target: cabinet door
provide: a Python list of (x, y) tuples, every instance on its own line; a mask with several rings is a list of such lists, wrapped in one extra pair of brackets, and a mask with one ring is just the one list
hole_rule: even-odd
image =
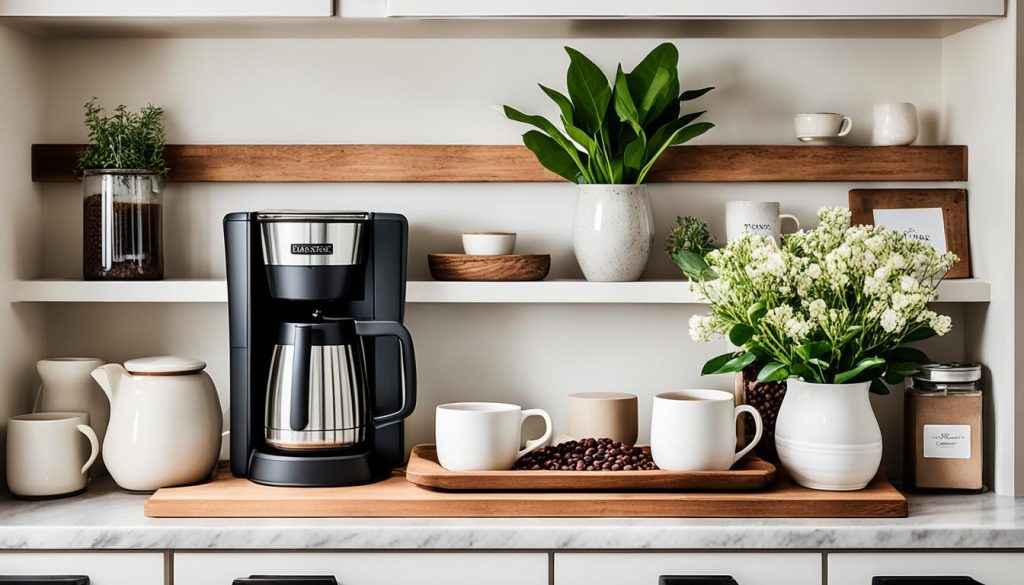
[(548, 570), (547, 555), (540, 553), (450, 553), (442, 552), (420, 553), (330, 553), (308, 552), (280, 553), (233, 553), (206, 552), (174, 554), (174, 583), (192, 585), (232, 585), (233, 579), (255, 575), (334, 575), (341, 585), (407, 585), (411, 583), (441, 583), (448, 585), (548, 585)]
[(1019, 585), (1024, 577), (1024, 553), (967, 553), (924, 552), (920, 553), (845, 553), (828, 555), (828, 585), (872, 585), (872, 578), (878, 576), (962, 576), (971, 577), (984, 585)]
[(98, 552), (0, 552), (0, 576), (85, 575), (90, 578), (90, 585), (164, 585), (164, 555), (158, 552), (122, 552), (116, 553)]
[[(738, 585), (822, 585), (821, 554), (811, 553), (568, 553), (555, 555), (555, 585), (659, 585), (659, 576), (689, 577), (702, 576), (732, 577)], [(717, 582), (726, 583), (725, 579), (703, 581), (708, 584)], [(704, 585), (699, 579), (695, 584)]]

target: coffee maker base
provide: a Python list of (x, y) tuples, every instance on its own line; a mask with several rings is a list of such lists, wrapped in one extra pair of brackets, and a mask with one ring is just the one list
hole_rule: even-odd
[(305, 456), (301, 457), (278, 455), (253, 451), (251, 455), (248, 470), (248, 479), (259, 484), (281, 487), (336, 487), (357, 485), (371, 483), (390, 477), (391, 469), (379, 469), (373, 465), (369, 452), (344, 455), (322, 456)]

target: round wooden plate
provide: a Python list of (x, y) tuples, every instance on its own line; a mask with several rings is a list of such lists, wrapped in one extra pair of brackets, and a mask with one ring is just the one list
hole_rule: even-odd
[(550, 268), (550, 254), (479, 256), (460, 254), (428, 254), (428, 263), (431, 274), (436, 280), (443, 281), (531, 281), (542, 280), (548, 275)]

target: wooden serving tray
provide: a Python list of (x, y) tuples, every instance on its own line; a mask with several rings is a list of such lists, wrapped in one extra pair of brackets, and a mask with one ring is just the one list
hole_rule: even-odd
[(766, 489), (774, 482), (776, 469), (772, 464), (753, 456), (746, 457), (729, 471), (674, 472), (662, 470), (640, 471), (531, 471), (521, 470), (466, 472), (449, 471), (439, 464), (435, 444), (414, 446), (407, 466), (406, 480), (425, 487), (452, 490), (569, 490), (584, 491), (607, 490), (707, 490), (725, 491)]
[(543, 280), (549, 273), (551, 260), (550, 255), (542, 254), (477, 256), (461, 254), (428, 254), (429, 269), (433, 278), (440, 281), (532, 281)]
[(831, 492), (810, 490), (796, 485), (783, 473), (779, 472), (774, 486), (769, 490), (754, 492), (454, 492), (423, 488), (406, 481), (403, 471), (396, 471), (392, 477), (376, 484), (339, 488), (281, 488), (258, 485), (242, 478), (234, 478), (225, 468), (210, 484), (160, 489), (145, 502), (145, 515), (151, 517), (548, 517), (779, 517), (802, 518), (907, 517), (907, 500), (886, 479), (882, 471), (865, 490), (850, 492)]

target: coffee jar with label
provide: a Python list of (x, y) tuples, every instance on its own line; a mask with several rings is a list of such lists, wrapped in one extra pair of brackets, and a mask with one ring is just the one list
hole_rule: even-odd
[(919, 373), (911, 379), (905, 394), (904, 455), (904, 486), (910, 489), (926, 491), (979, 491), (983, 489), (982, 408), (981, 365), (966, 363), (925, 364)]

